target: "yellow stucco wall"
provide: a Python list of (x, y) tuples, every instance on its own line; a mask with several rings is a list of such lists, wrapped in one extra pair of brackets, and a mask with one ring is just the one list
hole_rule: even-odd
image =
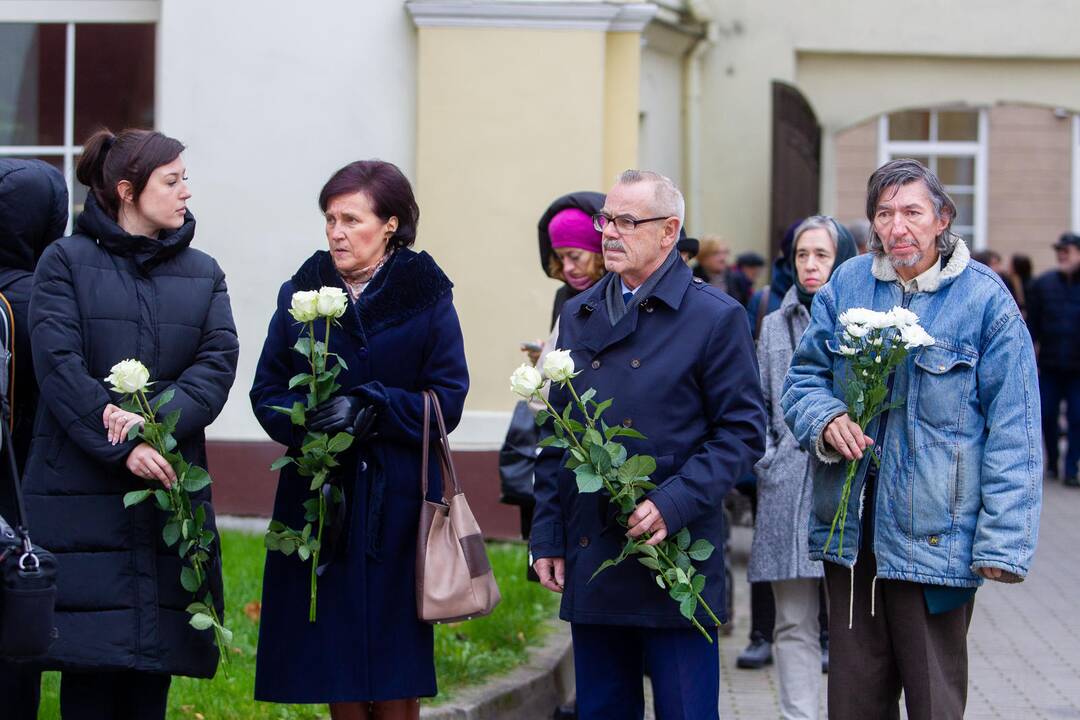
[(559, 195), (578, 190), (605, 190), (616, 171), (632, 166), (636, 161), (639, 66), (639, 34), (601, 31), (420, 27), (418, 40), (417, 157), (416, 183), (421, 213), (419, 245), (427, 249), (455, 283), (455, 303), (462, 322), (472, 383), (467, 404), (467, 422), (490, 421), (485, 437), (502, 428), (514, 401), (508, 389), (508, 375), (522, 360), (519, 341), (547, 336), (553, 297), (559, 284), (545, 277), (539, 264), (536, 225), (547, 205)]

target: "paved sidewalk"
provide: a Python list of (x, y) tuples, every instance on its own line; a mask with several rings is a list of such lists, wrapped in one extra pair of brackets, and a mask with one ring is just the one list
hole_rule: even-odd
[[(1080, 489), (1064, 488), (1059, 482), (1046, 482), (1039, 545), (1029, 579), (1018, 585), (985, 584), (977, 593), (975, 611), (969, 635), (969, 694), (966, 718), (1016, 720), (1080, 718)], [(736, 528), (733, 540), (736, 561), (736, 616), (733, 635), (721, 638), (721, 718), (747, 720), (779, 718), (775, 667), (754, 671), (735, 669), (735, 659), (746, 643), (749, 632), (748, 595), (744, 565), (750, 542), (749, 528)], [(823, 676), (821, 718), (826, 719)], [(650, 708), (645, 718), (654, 718)]]

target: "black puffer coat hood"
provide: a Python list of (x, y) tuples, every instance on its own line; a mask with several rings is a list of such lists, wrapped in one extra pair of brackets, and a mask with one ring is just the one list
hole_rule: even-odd
[(162, 231), (157, 238), (131, 235), (106, 213), (91, 192), (87, 199), (84, 210), (77, 220), (76, 232), (94, 239), (111, 254), (132, 259), (137, 267), (144, 272), (170, 259), (191, 245), (195, 231), (195, 219), (189, 209), (185, 215), (185, 223), (175, 231)]
[(538, 234), (540, 261), (543, 272), (547, 275), (551, 254), (553, 253), (548, 227), (555, 215), (564, 209), (573, 208), (581, 210), (590, 216), (600, 211), (603, 207), (605, 200), (605, 194), (591, 191), (579, 191), (562, 196), (550, 204), (538, 222)]
[(31, 271), (47, 245), (64, 234), (68, 216), (68, 194), (63, 175), (54, 167), (40, 160), (6, 159), (0, 157), (0, 267)]

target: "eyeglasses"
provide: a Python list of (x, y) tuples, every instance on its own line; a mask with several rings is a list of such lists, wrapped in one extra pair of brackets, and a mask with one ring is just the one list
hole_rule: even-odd
[(641, 219), (635, 219), (628, 215), (621, 215), (613, 217), (601, 212), (592, 215), (593, 226), (599, 232), (603, 232), (606, 226), (610, 223), (614, 223), (615, 227), (619, 234), (625, 234), (632, 233), (640, 224), (669, 219), (670, 216), (664, 216)]

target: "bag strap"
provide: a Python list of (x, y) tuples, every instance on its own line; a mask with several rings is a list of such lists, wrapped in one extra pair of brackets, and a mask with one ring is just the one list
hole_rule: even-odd
[[(443, 493), (444, 499), (462, 493), (450, 453), (448, 437), (440, 405), (436, 394), (431, 390), (424, 390), (422, 394), (424, 399), (424, 419), (423, 423), (421, 480), (422, 496), (426, 498), (428, 490), (428, 469), (430, 454), (431, 418), (433, 408), (435, 418), (439, 432), (439, 441), (437, 447), (437, 451), (443, 472)], [(447, 496), (447, 481), (452, 492)]]

